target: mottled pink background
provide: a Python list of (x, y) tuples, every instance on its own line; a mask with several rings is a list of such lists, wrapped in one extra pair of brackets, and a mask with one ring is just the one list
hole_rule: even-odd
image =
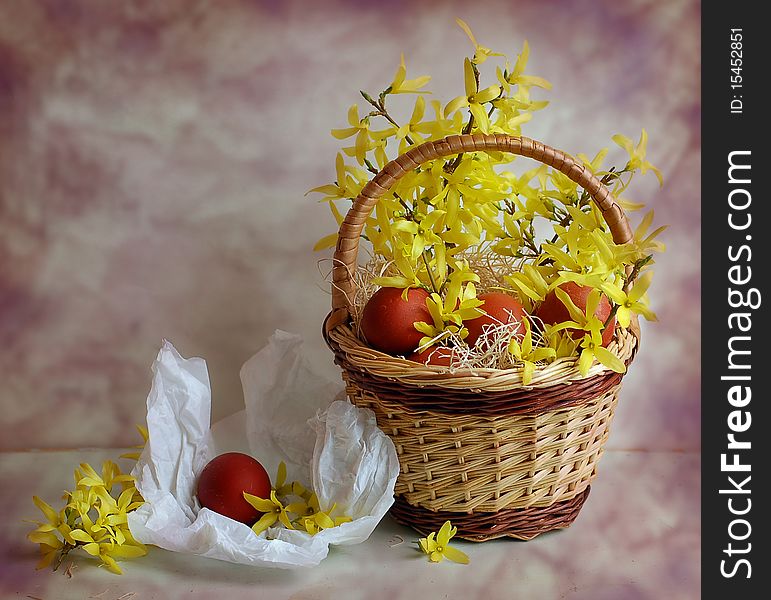
[(330, 300), (311, 245), (335, 227), (326, 207), (304, 192), (333, 179), (336, 144), (328, 129), (345, 125), (346, 110), (361, 89), (377, 92), (390, 81), (403, 51), (411, 77), (430, 72), (434, 93), (446, 101), (462, 90), (462, 59), (472, 50), (453, 18), (465, 18), (483, 44), (515, 57), (526, 38), (531, 46), (530, 72), (552, 80), (551, 106), (523, 128), (525, 134), (570, 152), (595, 153), (618, 131), (636, 139), (642, 126), (650, 133), (649, 158), (662, 169), (667, 184), (661, 190), (652, 176), (641, 179), (631, 195), (655, 208), (658, 224), (671, 224), (650, 295), (661, 322), (644, 325), (642, 349), (625, 382), (609, 445), (626, 449), (698, 450), (699, 446), (700, 278), (700, 12), (696, 1), (475, 2), (323, 2), (30, 0), (0, 4), (0, 399), (2, 406), (0, 449), (125, 446), (137, 442), (133, 424), (143, 422), (152, 362), (164, 337), (186, 356), (204, 356), (211, 371), (215, 420), (243, 407), (238, 370), (277, 327), (304, 335), (313, 365), (332, 378), (339, 375), (319, 334)]

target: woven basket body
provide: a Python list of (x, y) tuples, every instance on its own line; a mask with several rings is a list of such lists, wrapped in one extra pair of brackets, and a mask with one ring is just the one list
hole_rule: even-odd
[[(324, 324), (324, 337), (341, 369), (351, 403), (374, 410), (379, 427), (394, 441), (401, 465), (391, 514), (396, 520), (424, 534), (438, 529), (447, 518), (458, 528), (458, 537), (479, 542), (504, 536), (527, 540), (549, 530), (567, 527), (573, 522), (587, 497), (608, 435), (621, 384), (621, 375), (595, 364), (586, 377), (581, 376), (575, 359), (561, 359), (538, 369), (527, 387), (522, 385), (521, 369), (458, 371), (420, 364), (373, 350), (358, 338), (351, 323), (349, 299), (353, 297), (353, 277), (361, 226), (379, 197), (405, 172), (428, 160), (474, 150), (501, 150), (532, 157), (559, 169), (585, 188), (602, 210), (617, 243), (624, 243), (632, 237), (625, 217), (608, 190), (579, 163), (563, 153), (526, 138), (475, 134), (422, 144), (391, 162), (363, 189), (341, 226), (333, 275), (333, 309)], [(618, 329), (609, 349), (629, 365), (637, 349), (640, 334), (635, 322), (629, 330)]]

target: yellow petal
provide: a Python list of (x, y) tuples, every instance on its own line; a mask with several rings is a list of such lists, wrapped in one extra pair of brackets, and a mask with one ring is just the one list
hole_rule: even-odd
[(369, 149), (369, 137), (366, 130), (359, 130), (359, 131), (355, 141), (355, 155), (360, 165), (364, 165), (366, 153)]
[(522, 382), (525, 386), (529, 385), (532, 380), (533, 375), (535, 371), (536, 366), (533, 362), (529, 361), (523, 361), (523, 365)]
[(523, 44), (523, 48), (522, 52), (518, 55), (517, 60), (511, 74), (510, 80), (513, 81), (523, 74), (525, 68), (528, 62), (530, 49), (529, 48), (529, 44), (526, 39)]
[(110, 555), (119, 558), (135, 558), (143, 556), (147, 554), (147, 550), (144, 546), (126, 545), (119, 545), (110, 550)]
[(456, 18), (456, 22), (464, 31), (476, 49), (478, 44), (469, 26), (460, 18)]
[(395, 74), (392, 82), (390, 86), (392, 92), (397, 91), (401, 86), (402, 82), (404, 82), (406, 75), (406, 68), (403, 54), (401, 54), (400, 64)]
[[(340, 226), (344, 220), (343, 214), (342, 215), (334, 202), (329, 202), (329, 207), (333, 215), (338, 226)], [(277, 485), (276, 488), (280, 487), (282, 486)]]
[(426, 85), (431, 79), (431, 77), (426, 75), (427, 76), (421, 76), (417, 78), (403, 81), (399, 89), (392, 93), (431, 93), (424, 91), (417, 91)]
[(48, 504), (37, 496), (33, 496), (33, 501), (37, 507), (41, 510), (48, 521), (53, 524), (58, 524), (60, 520), (57, 512)]
[(661, 172), (658, 168), (654, 166), (649, 163), (647, 163), (648, 168), (652, 171), (653, 171), (659, 182), (660, 186), (663, 186), (664, 182), (663, 180), (663, 176)]
[(453, 113), (463, 107), (468, 106), (468, 98), (465, 96), (458, 96), (446, 104), (444, 111), (447, 116), (451, 115)]
[(352, 136), (358, 133), (359, 129), (356, 127), (349, 127), (351, 128), (331, 129), (331, 135), (337, 139), (344, 139)]
[(626, 371), (626, 367), (620, 359), (607, 349), (601, 346), (597, 346), (594, 350), (596, 357), (600, 363), (614, 371), (619, 373), (623, 373)]
[(335, 526), (335, 521), (330, 518), (325, 512), (320, 512), (315, 515), (315, 521), (321, 528), (326, 529), (330, 528)]
[(285, 511), (281, 511), (278, 520), (288, 529), (294, 529), (294, 528), (287, 515)]
[(31, 542), (41, 544), (45, 544), (49, 546), (55, 547), (58, 542), (58, 538), (52, 532), (33, 531), (27, 535), (27, 539)]
[(454, 534), (457, 529), (452, 527), (451, 522), (448, 520), (443, 523), (443, 524), (438, 533), (436, 538), (438, 546), (446, 546), (451, 538)]
[(499, 96), (501, 91), (500, 86), (496, 85), (492, 85), (474, 95), (474, 102), (481, 104), (487, 102), (491, 101)]
[(521, 322), (524, 327), (525, 333), (523, 338), (522, 349), (531, 355), (533, 348), (533, 344), (531, 324), (529, 319), (525, 317)]
[(83, 476), (78, 482), (78, 486), (97, 487), (104, 487), (104, 482), (101, 478), (97, 477)]
[(474, 103), (469, 104), (469, 109), (473, 116), (474, 116), (475, 122), (480, 131), (484, 133), (489, 133), (489, 119), (485, 110), (480, 104)]
[(335, 168), (337, 185), (341, 188), (345, 186), (346, 176), (344, 158), (342, 154), (338, 152), (336, 156), (335, 163)]
[(543, 299), (543, 296), (533, 290), (518, 277), (508, 276), (506, 278), (507, 281), (519, 289), (523, 294), (537, 302)]
[(515, 129), (523, 124), (532, 120), (533, 115), (529, 112), (523, 112), (507, 121), (507, 126), (511, 129)]
[(560, 287), (556, 287), (554, 290), (557, 297), (567, 309), (572, 319), (580, 323), (585, 322), (586, 318), (585, 314), (575, 305), (569, 295), (565, 292)]
[(431, 532), (427, 538), (420, 538), (419, 542), (425, 553), (429, 554), (435, 551), (437, 544), (435, 539), (435, 532)]
[(552, 84), (547, 80), (541, 77), (527, 75), (523, 75), (517, 78), (517, 83), (523, 86), (533, 86), (542, 88), (548, 90), (552, 89)]
[(94, 541), (93, 537), (85, 531), (81, 529), (74, 529), (70, 531), (70, 536), (74, 539), (81, 542), (89, 543)]
[(412, 115), (410, 119), (410, 123), (415, 124), (419, 123), (422, 119), (424, 115), (425, 111), (425, 100), (423, 96), (418, 96), (416, 100)]
[(601, 286), (602, 291), (612, 300), (617, 304), (622, 305), (626, 302), (627, 296), (618, 286), (612, 283), (608, 282), (604, 282)]
[(147, 427), (139, 424), (134, 425), (142, 437), (144, 442), (146, 443), (148, 441), (149, 437), (149, 432)]
[(360, 123), (358, 112), (358, 104), (354, 104), (349, 107), (348, 114), (348, 121), (350, 125), (354, 127), (358, 127)]
[(300, 497), (304, 498), (308, 498), (309, 506), (313, 503), (315, 498), (315, 494), (309, 492), (301, 483), (297, 481), (293, 481), (291, 485), (291, 489), (293, 494)]
[(99, 544), (92, 542), (86, 544), (82, 547), (87, 553), (93, 556), (99, 556), (100, 550)]
[(50, 565), (56, 557), (58, 553), (58, 549), (52, 548), (42, 552), (42, 556), (35, 568), (38, 570), (42, 569)]
[(252, 527), (253, 532), (258, 535), (269, 528), (271, 526), (278, 520), (278, 516), (274, 511), (269, 513), (265, 513)]
[(600, 300), (600, 292), (595, 288), (590, 291), (586, 299), (585, 312), (587, 319), (594, 315), (599, 304)]
[(647, 320), (653, 322), (658, 321), (656, 314), (646, 306), (638, 303), (635, 308), (637, 312), (643, 316)]
[(635, 150), (640, 156), (645, 156), (648, 138), (647, 131), (642, 127), (641, 135)]
[(424, 345), (423, 344), (423, 339), (428, 339), (429, 341), (439, 333), (438, 329), (434, 325), (430, 325), (425, 322), (415, 322), (413, 325), (416, 330), (426, 335), (428, 337), (421, 339), (420, 346)]
[(403, 276), (387, 276), (383, 277), (372, 278), (372, 283), (382, 287), (386, 287), (407, 288), (411, 286), (412, 281)]
[(471, 61), (467, 57), (464, 61), (464, 82), (466, 97), (469, 98), (475, 94), (478, 91), (476, 79)]
[[(315, 187), (307, 191), (306, 194), (315, 192), (322, 193), (328, 196), (332, 196), (334, 197), (338, 196), (339, 189), (337, 185), (330, 184)], [(321, 200), (322, 202), (326, 200)]]
[(470, 561), (468, 556), (463, 552), (455, 548), (447, 545), (444, 549), (444, 554), (447, 559), (457, 563), (464, 564), (469, 564)]
[(648, 271), (638, 278), (632, 289), (628, 294), (629, 299), (634, 302), (638, 301), (647, 291), (651, 283), (653, 273), (652, 271)]
[(122, 571), (114, 559), (107, 555), (102, 555), (101, 558), (103, 562), (102, 563), (107, 569), (116, 574), (122, 574)]
[(243, 492), (243, 496), (248, 503), (260, 512), (267, 513), (272, 511), (276, 508), (276, 504), (272, 500), (264, 499), (258, 497), (250, 494), (246, 492)]
[(303, 515), (309, 511), (308, 505), (305, 501), (292, 502), (285, 507), (287, 512), (299, 515)]
[(633, 143), (631, 139), (621, 134), (617, 134), (612, 136), (612, 140), (618, 144), (622, 148), (628, 152), (629, 154), (633, 154), (634, 148)]
[(628, 328), (631, 320), (631, 311), (624, 306), (619, 306), (616, 313), (616, 319), (619, 324), (624, 328)]
[(579, 360), (579, 364), (578, 364), (581, 375), (585, 377), (590, 369), (594, 359), (594, 353), (590, 350), (586, 348), (582, 350)]

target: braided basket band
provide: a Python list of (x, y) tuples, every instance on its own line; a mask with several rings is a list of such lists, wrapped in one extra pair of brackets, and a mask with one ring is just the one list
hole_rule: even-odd
[[(577, 398), (585, 398), (591, 390), (597, 391), (603, 388), (606, 382), (621, 379), (619, 375), (595, 362), (585, 378), (580, 374), (575, 357), (560, 359), (547, 365), (539, 365), (527, 387), (522, 386), (522, 368), (502, 369), (481, 369), (452, 371), (445, 367), (424, 364), (382, 353), (365, 345), (348, 325), (341, 325), (330, 332), (324, 332), (327, 344), (335, 355), (335, 361), (362, 387), (371, 391), (399, 397), (406, 407), (417, 409), (432, 407), (438, 410), (457, 411), (475, 410), (483, 414), (513, 411), (550, 410), (565, 402), (572, 403)], [(607, 348), (628, 365), (632, 361), (638, 347), (636, 335), (617, 327), (616, 337)]]
[(416, 386), (402, 383), (361, 371), (345, 361), (345, 354), (339, 353), (335, 362), (345, 371), (348, 383), (383, 400), (400, 403), (405, 411), (430, 411), (447, 414), (467, 414), (471, 412), (478, 416), (519, 415), (529, 415), (576, 406), (609, 390), (621, 381), (623, 375), (607, 370), (600, 375), (579, 380), (569, 385), (559, 383), (536, 390), (513, 386), (504, 391), (490, 392), (472, 388), (451, 391), (441, 386)]
[(332, 276), (332, 312), (324, 324), (328, 331), (340, 324), (347, 322), (351, 313), (351, 300), (354, 296), (355, 286), (353, 275), (356, 268), (360, 238), (366, 222), (378, 200), (388, 192), (399, 179), (425, 162), (465, 152), (484, 151), (501, 151), (535, 159), (563, 173), (587, 192), (600, 210), (611, 231), (615, 244), (625, 244), (634, 237), (627, 218), (610, 191), (584, 164), (563, 152), (537, 141), (525, 137), (496, 134), (477, 133), (450, 136), (440, 140), (427, 142), (414, 147), (387, 164), (365, 185), (353, 203), (340, 227), (334, 256)]
[(590, 492), (590, 485), (585, 490), (571, 499), (556, 502), (547, 507), (535, 507), (523, 509), (506, 509), (490, 513), (470, 513), (439, 511), (435, 512), (410, 505), (398, 496), (388, 513), (400, 524), (411, 527), (421, 534), (426, 535), (439, 530), (445, 520), (450, 520), (457, 529), (456, 537), (470, 541), (481, 542), (506, 537), (527, 541), (545, 532), (569, 527), (577, 517)]

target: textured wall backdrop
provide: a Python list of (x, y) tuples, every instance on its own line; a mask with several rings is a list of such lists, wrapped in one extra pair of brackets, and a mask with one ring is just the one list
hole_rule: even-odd
[(163, 1), (33, 0), (0, 4), (0, 399), (2, 406), (0, 449), (128, 445), (137, 442), (133, 425), (143, 421), (151, 366), (163, 338), (171, 340), (184, 356), (203, 356), (210, 367), (216, 420), (243, 407), (238, 370), (277, 327), (304, 335), (312, 362), (327, 376), (339, 376), (319, 335), (330, 300), (311, 245), (335, 227), (330, 214), (305, 191), (333, 179), (336, 144), (328, 129), (344, 126), (347, 107), (358, 100), (358, 89), (377, 91), (390, 81), (403, 51), (411, 77), (430, 72), (434, 94), (446, 101), (462, 89), (462, 60), (472, 49), (453, 18), (465, 18), (482, 44), (515, 57), (526, 38), (531, 46), (530, 72), (551, 80), (550, 107), (523, 128), (523, 133), (570, 152), (594, 153), (619, 132), (636, 139), (643, 126), (650, 135), (649, 158), (665, 172), (663, 190), (652, 176), (642, 178), (630, 196), (654, 207), (658, 223), (670, 223), (651, 294), (660, 323), (644, 323), (642, 348), (625, 384), (609, 444), (617, 448), (699, 449), (700, 70), (699, 5), (696, 1), (466, 2), (385, 2)]

